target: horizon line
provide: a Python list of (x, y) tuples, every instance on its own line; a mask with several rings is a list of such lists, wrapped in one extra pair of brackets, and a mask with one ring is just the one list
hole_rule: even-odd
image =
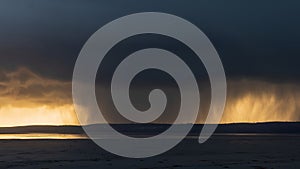
[[(0, 128), (10, 128), (27, 127), (82, 127), (96, 125), (103, 125), (106, 123), (93, 123), (95, 124), (81, 125), (51, 125), (43, 124), (39, 125), (39, 124), (33, 125), (29, 125), (11, 126), (0, 126)], [(109, 125), (204, 125), (204, 123), (195, 123), (197, 124), (189, 123), (180, 123), (176, 124), (168, 123), (131, 123), (112, 123)], [(268, 121), (264, 122), (246, 122), (226, 123), (222, 123), (216, 124), (219, 125), (226, 125), (243, 124), (262, 124), (279, 123), (300, 123), (300, 121)], [(211, 123), (207, 125), (216, 125)]]

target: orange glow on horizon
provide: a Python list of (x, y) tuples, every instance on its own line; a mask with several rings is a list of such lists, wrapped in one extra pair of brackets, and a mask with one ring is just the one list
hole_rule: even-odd
[[(80, 125), (75, 112), (72, 100), (72, 86), (70, 81), (64, 81), (43, 77), (35, 73), (28, 69), (23, 67), (11, 72), (5, 71), (0, 71), (2, 78), (0, 82), (0, 127), (22, 126), (31, 125)], [(300, 121), (300, 87), (299, 83), (276, 83), (252, 79), (237, 79), (233, 80), (228, 80), (228, 89), (227, 102), (221, 123), (240, 123), (242, 122), (249, 123), (279, 121), (287, 122), (288, 121)], [(91, 124), (91, 120), (97, 119), (93, 117), (86, 117), (86, 124)], [(197, 123), (203, 123), (205, 116), (198, 118)], [(163, 122), (168, 122), (168, 119), (163, 119)]]
[(75, 114), (74, 110), (73, 105), (65, 105), (61, 106), (53, 107), (42, 105), (43, 106), (29, 107), (19, 107), (7, 106), (0, 108), (0, 126), (3, 127), (23, 126), (32, 125), (79, 125), (76, 114)]
[(225, 124), (230, 123), (248, 123), (271, 122), (292, 122), (297, 121), (297, 116), (296, 107), (296, 103), (292, 98), (288, 99), (285, 103), (281, 103), (275, 96), (269, 95), (271, 96), (265, 95), (260, 97), (249, 95), (244, 96), (244, 97), (230, 103), (226, 106), (221, 123)]

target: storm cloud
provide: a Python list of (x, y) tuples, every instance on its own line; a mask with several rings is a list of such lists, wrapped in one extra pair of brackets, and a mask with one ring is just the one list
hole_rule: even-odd
[[(186, 19), (200, 28), (209, 38), (217, 50), (223, 63), (228, 81), (228, 95), (226, 107), (222, 123), (239, 122), (276, 121), (300, 121), (299, 101), (300, 51), (300, 25), (299, 21), (300, 11), (300, 2), (295, 0), (286, 2), (280, 1), (252, 1), (247, 3), (235, 0), (229, 2), (217, 1), (177, 1), (169, 0), (163, 1), (155, 0), (150, 2), (131, 0), (127, 1), (113, 0), (108, 2), (100, 1), (49, 1), (45, 0), (39, 1), (30, 0), (25, 2), (18, 2), (14, 0), (0, 1), (0, 107), (3, 113), (8, 110), (9, 106), (16, 108), (31, 108), (44, 106), (58, 110), (53, 112), (67, 111), (72, 117), (67, 115), (64, 117), (73, 119), (69, 123), (77, 123), (72, 104), (71, 84), (73, 69), (80, 50), (89, 37), (97, 30), (107, 23), (122, 16), (138, 12), (152, 11), (170, 13)], [(203, 122), (206, 116), (210, 96), (208, 78), (205, 68), (193, 53), (183, 44), (171, 38), (153, 35), (143, 35), (129, 38), (117, 44), (107, 56), (99, 70), (97, 82), (99, 97), (104, 97), (100, 93), (107, 90), (113, 71), (121, 60), (131, 53), (144, 48), (157, 47), (172, 51), (180, 56), (191, 68), (196, 76), (202, 93), (203, 106), (197, 122)], [(149, 88), (149, 83), (154, 81), (168, 92), (172, 96), (176, 96), (176, 84), (166, 76), (158, 76), (156, 72), (148, 72), (136, 80), (136, 85), (133, 89), (133, 95), (137, 95), (133, 100), (138, 108), (145, 109), (147, 106), (145, 98)], [(115, 112), (111, 101), (105, 101), (102, 105), (108, 114)], [(169, 117), (162, 118), (157, 122), (169, 122), (174, 119), (171, 112)], [(111, 115), (110, 120), (114, 122), (122, 122), (122, 117)], [(175, 104), (179, 100), (173, 99), (169, 104)], [(177, 108), (170, 106), (170, 112)], [(145, 91), (139, 91), (145, 86)], [(65, 107), (60, 110), (56, 107)], [(53, 122), (58, 118), (52, 118)]]

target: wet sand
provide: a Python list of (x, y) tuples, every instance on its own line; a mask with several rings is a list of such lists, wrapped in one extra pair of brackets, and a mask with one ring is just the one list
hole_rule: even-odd
[(0, 140), (0, 168), (3, 169), (99, 169), (103, 169), (107, 168), (116, 169), (120, 168), (137, 169), (167, 169), (171, 168), (180, 169), (222, 169), (226, 168), (245, 169), (275, 169), (279, 168), (286, 169), (300, 169), (300, 135), (294, 134), (261, 134), (257, 135), (253, 134), (240, 134), (236, 135), (228, 134), (223, 135), (215, 135), (207, 142), (201, 145), (198, 144), (197, 139), (186, 139), (173, 149), (161, 155), (145, 159), (129, 159), (110, 154), (96, 145), (90, 140), (83, 139), (55, 140)]

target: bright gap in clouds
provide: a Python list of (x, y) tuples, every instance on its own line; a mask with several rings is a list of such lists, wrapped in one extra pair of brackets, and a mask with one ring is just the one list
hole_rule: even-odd
[(62, 106), (52, 107), (47, 106), (25, 107), (19, 107), (7, 106), (0, 108), (0, 123), (1, 127), (23, 126), (30, 125), (78, 125), (78, 121), (76, 115), (74, 111), (73, 105), (66, 105)]
[(53, 79), (42, 77), (36, 74), (30, 70), (24, 67), (21, 67), (14, 71), (10, 71), (0, 70), (0, 127), (34, 125), (78, 125), (78, 121), (74, 109), (72, 102), (71, 87), (71, 82), (61, 81)]

